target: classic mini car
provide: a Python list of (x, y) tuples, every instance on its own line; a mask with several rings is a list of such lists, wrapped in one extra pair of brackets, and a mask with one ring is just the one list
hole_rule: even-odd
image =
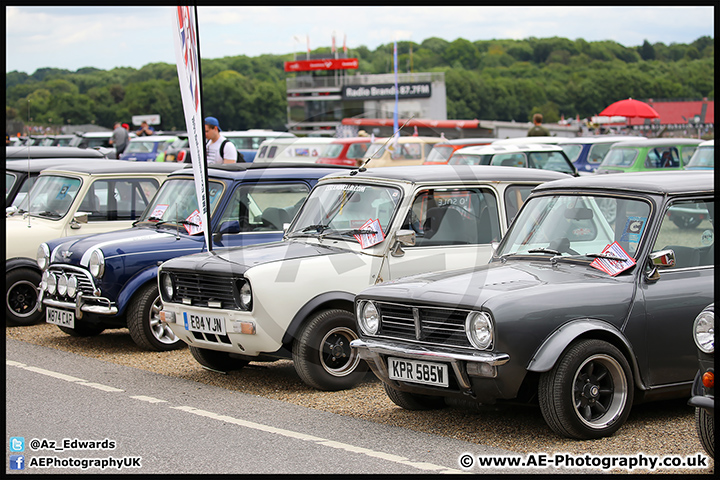
[(386, 138), (376, 138), (367, 151), (366, 156), (372, 159), (366, 166), (370, 167), (403, 166), (422, 165), (428, 157), (434, 145), (444, 140), (440, 137), (418, 136), (400, 136), (397, 141), (391, 140), (388, 142)]
[(318, 159), (322, 157), (325, 150), (335, 139), (324, 137), (301, 137), (303, 138), (281, 136), (283, 137), (269, 138), (261, 143), (260, 147), (253, 161), (267, 163), (271, 162), (292, 163), (316, 163)]
[(118, 156), (120, 160), (143, 162), (152, 162), (179, 138), (174, 135), (150, 135), (132, 138), (125, 149), (125, 151)]
[(41, 279), (41, 272), (36, 262), (37, 249), (42, 242), (72, 235), (84, 235), (126, 228), (140, 216), (157, 189), (169, 173), (177, 169), (177, 164), (132, 164), (117, 160), (103, 160), (98, 162), (76, 162), (71, 165), (54, 167), (43, 170), (28, 194), (12, 216), (6, 217), (6, 321), (11, 324), (24, 325), (35, 323), (41, 318), (37, 305), (37, 288)]
[(447, 164), (454, 152), (460, 149), (468, 146), (485, 145), (491, 144), (496, 139), (492, 138), (460, 138), (458, 139), (446, 140), (434, 144), (423, 164), (426, 165)]
[(596, 171), (599, 174), (644, 171), (673, 170), (681, 170), (688, 162), (702, 141), (697, 139), (677, 138), (654, 138), (642, 140), (630, 140), (616, 143), (612, 146)]
[(317, 159), (316, 163), (324, 164), (345, 165), (359, 167), (367, 157), (366, 153), (372, 140), (371, 137), (348, 137), (344, 138), (336, 138), (327, 146), (323, 152), (323, 156)]
[[(287, 132), (282, 132), (260, 129), (252, 129), (244, 131), (223, 131), (222, 134), (224, 136), (234, 144), (238, 152), (242, 154), (244, 162), (248, 163), (253, 162), (262, 143), (268, 139), (283, 138), (297, 138), (294, 134)], [(172, 145), (166, 152), (165, 161), (173, 161), (189, 163), (192, 162), (187, 133), (179, 135), (180, 140)]]
[(473, 146), (461, 148), (455, 152), (447, 164), (452, 165), (491, 165), (539, 169), (556, 171), (575, 176), (579, 175), (577, 170), (568, 158), (562, 148), (556, 145), (527, 143), (527, 144)]
[(645, 139), (645, 137), (635, 136), (632, 137), (619, 135), (597, 135), (590, 136), (567, 138), (562, 138), (557, 144), (563, 149), (570, 160), (575, 166), (579, 173), (592, 173), (597, 169), (613, 144), (623, 141), (633, 140), (633, 141)]
[(691, 158), (686, 164), (685, 169), (714, 169), (714, 140), (710, 140), (699, 144), (697, 149)]
[[(412, 276), (367, 288), (357, 296), (355, 309), (361, 337), (350, 344), (383, 382), (390, 400), (406, 409), (435, 408), (454, 396), (487, 405), (503, 401), (537, 403), (548, 426), (560, 435), (585, 440), (612, 435), (626, 420), (633, 402), (688, 396), (697, 367), (695, 346), (688, 333), (697, 314), (713, 300), (714, 266), (713, 240), (714, 188), (713, 173), (688, 171), (585, 176), (541, 184), (531, 193), (488, 265), (459, 271)], [(711, 214), (698, 231), (682, 231), (665, 216), (668, 208), (699, 203)], [(598, 203), (603, 198), (617, 203), (614, 221), (608, 222)]]
[[(38, 264), (43, 270), (40, 292), (40, 301), (45, 310), (47, 322), (56, 324), (66, 333), (85, 336), (97, 334), (107, 328), (127, 327), (134, 342), (144, 349), (160, 351), (173, 349), (185, 345), (159, 320), (158, 313), (161, 307), (156, 278), (159, 263), (178, 256), (206, 251), (205, 237), (194, 216), (198, 209), (192, 169), (188, 167), (171, 175), (153, 198), (142, 216), (129, 229), (78, 238), (60, 239), (44, 243), (38, 251)], [(208, 169), (209, 202), (211, 209), (213, 250), (231, 246), (241, 246), (280, 240), (286, 226), (319, 177), (339, 171), (337, 167), (294, 166), (290, 167), (243, 164), (219, 164)]]
[(711, 304), (701, 312), (695, 320), (693, 326), (693, 338), (697, 347), (699, 366), (692, 389), (692, 396), (688, 403), (696, 408), (696, 427), (698, 436), (705, 451), (714, 459), (714, 304)]
[(539, 183), (566, 176), (556, 172), (497, 167), (414, 166), (378, 168), (323, 177), (313, 189), (280, 242), (180, 257), (161, 264), (158, 279), (163, 307), (162, 316), (175, 334), (189, 345), (191, 353), (200, 364), (211, 369), (224, 371), (241, 368), (249, 362), (291, 358), (301, 379), (315, 388), (329, 390), (352, 388), (368, 369), (350, 349), (348, 343), (356, 337), (353, 309), (354, 294), (377, 282), (420, 272), (452, 270), (489, 261), (493, 242), (498, 241), (530, 190)]

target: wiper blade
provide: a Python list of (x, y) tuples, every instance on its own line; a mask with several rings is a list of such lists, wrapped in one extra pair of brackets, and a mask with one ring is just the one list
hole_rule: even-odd
[(329, 235), (333, 235), (350, 236), (368, 234), (374, 234), (379, 233), (374, 230), (368, 229), (350, 229), (346, 230), (330, 230), (325, 232), (320, 235), (320, 238), (323, 238)]
[[(193, 222), (186, 220), (180, 220), (176, 223), (183, 225), (199, 226), (199, 225)], [(164, 221), (163, 223), (165, 223)]]
[(33, 212), (35, 215), (48, 217), (59, 218), (63, 215), (58, 214), (60, 213), (49, 211), (44, 211), (40, 212)]
[(625, 258), (624, 258), (616, 256), (611, 254), (605, 253), (588, 253), (590, 254), (585, 254), (584, 256), (596, 258), (600, 258), (618, 261), (625, 261), (629, 259)]
[(527, 253), (547, 253), (555, 255), (561, 255), (561, 252), (558, 251), (553, 249), (542, 247), (544, 248), (536, 248), (528, 250)]
[(303, 228), (300, 232), (304, 233), (309, 231), (314, 230), (318, 233), (322, 233), (324, 231), (328, 228), (329, 228), (329, 225), (323, 224), (313, 224), (315, 225), (310, 225)]

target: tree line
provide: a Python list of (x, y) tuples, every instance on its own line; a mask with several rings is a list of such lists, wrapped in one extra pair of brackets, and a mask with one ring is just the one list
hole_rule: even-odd
[[(559, 37), (516, 40), (448, 41), (434, 37), (418, 42), (398, 42), (398, 65), (401, 72), (445, 72), (448, 118), (527, 122), (537, 112), (543, 113), (546, 122), (557, 122), (562, 116), (586, 118), (596, 114), (609, 104), (622, 98), (685, 99), (714, 98), (714, 39), (705, 35), (689, 44), (644, 43), (636, 47), (626, 47), (613, 41), (588, 42), (582, 39), (571, 40)], [(15, 71), (6, 73), (6, 120), (19, 120), (32, 125), (54, 126), (91, 123), (110, 128), (115, 121), (129, 121), (133, 115), (160, 114), (163, 130), (185, 129), (176, 64), (152, 63), (139, 68), (122, 67), (106, 70), (89, 67), (72, 71), (54, 68), (41, 68), (31, 74)], [(249, 57), (242, 55), (201, 61), (204, 111), (217, 117), (226, 130), (261, 128), (284, 130), (287, 119), (285, 77), (284, 62), (294, 59), (292, 54)], [(357, 74), (393, 73), (393, 46), (391, 42), (372, 51), (364, 46), (351, 50), (348, 56), (360, 59)], [(331, 53), (329, 47), (314, 49), (313, 54)]]

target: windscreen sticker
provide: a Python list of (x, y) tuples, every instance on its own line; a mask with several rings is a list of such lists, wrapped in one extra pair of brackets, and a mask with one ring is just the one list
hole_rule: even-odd
[(589, 265), (613, 276), (615, 276), (635, 265), (636, 262), (616, 241), (603, 249), (602, 253), (624, 259), (622, 260), (616, 260), (605, 258), (597, 258)]
[(378, 218), (374, 220), (368, 219), (360, 228), (360, 230), (364, 230), (373, 231), (373, 233), (358, 234), (354, 235), (360, 244), (362, 249), (368, 248), (381, 242), (384, 240), (384, 234)]
[(366, 186), (361, 185), (341, 184), (332, 184), (327, 186), (327, 190), (331, 191), (333, 190), (354, 191), (359, 192), (363, 192), (366, 190)]
[(157, 204), (151, 215), (151, 217), (161, 219), (168, 208), (170, 204)]
[(628, 218), (622, 234), (619, 241), (622, 241), (632, 243), (638, 243), (642, 235), (647, 219), (647, 217), (632, 216)]
[(61, 200), (65, 198), (69, 189), (70, 189), (70, 185), (68, 184), (64, 184), (60, 189), (56, 197), (56, 200)]
[(189, 215), (185, 220), (189, 223), (184, 224), (185, 229), (187, 230), (188, 234), (193, 235), (198, 234), (204, 232), (202, 218), (197, 208), (193, 213)]
[(714, 235), (713, 230), (704, 230), (701, 236), (701, 244), (704, 246), (709, 246), (713, 244), (714, 240)]

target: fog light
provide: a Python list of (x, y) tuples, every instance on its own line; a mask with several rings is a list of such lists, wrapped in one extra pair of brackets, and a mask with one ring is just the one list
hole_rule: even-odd
[(467, 372), (469, 376), (473, 376), (491, 378), (495, 378), (497, 375), (497, 371), (496, 366), (485, 363), (481, 363), (469, 362), (467, 365)]
[(67, 284), (67, 293), (68, 297), (73, 298), (74, 298), (77, 292), (77, 288), (78, 284), (77, 277), (73, 276), (72, 276), (68, 279)]
[(233, 325), (233, 329), (235, 333), (238, 333), (250, 335), (256, 335), (256, 326), (254, 322), (242, 321), (244, 322), (235, 322)]
[(67, 281), (68, 281), (67, 277), (63, 274), (58, 277), (57, 286), (58, 295), (65, 296), (67, 292)]
[(176, 323), (175, 318), (175, 314), (176, 313), (162, 310), (159, 313), (160, 320), (165, 323)]
[(48, 278), (50, 275), (50, 273), (46, 271), (43, 273), (40, 285), (40, 289), (43, 291), (47, 291), (48, 289)]
[(57, 279), (55, 275), (51, 273), (51, 274), (48, 275), (47, 280), (47, 291), (50, 295), (54, 295), (56, 293), (57, 285)]

